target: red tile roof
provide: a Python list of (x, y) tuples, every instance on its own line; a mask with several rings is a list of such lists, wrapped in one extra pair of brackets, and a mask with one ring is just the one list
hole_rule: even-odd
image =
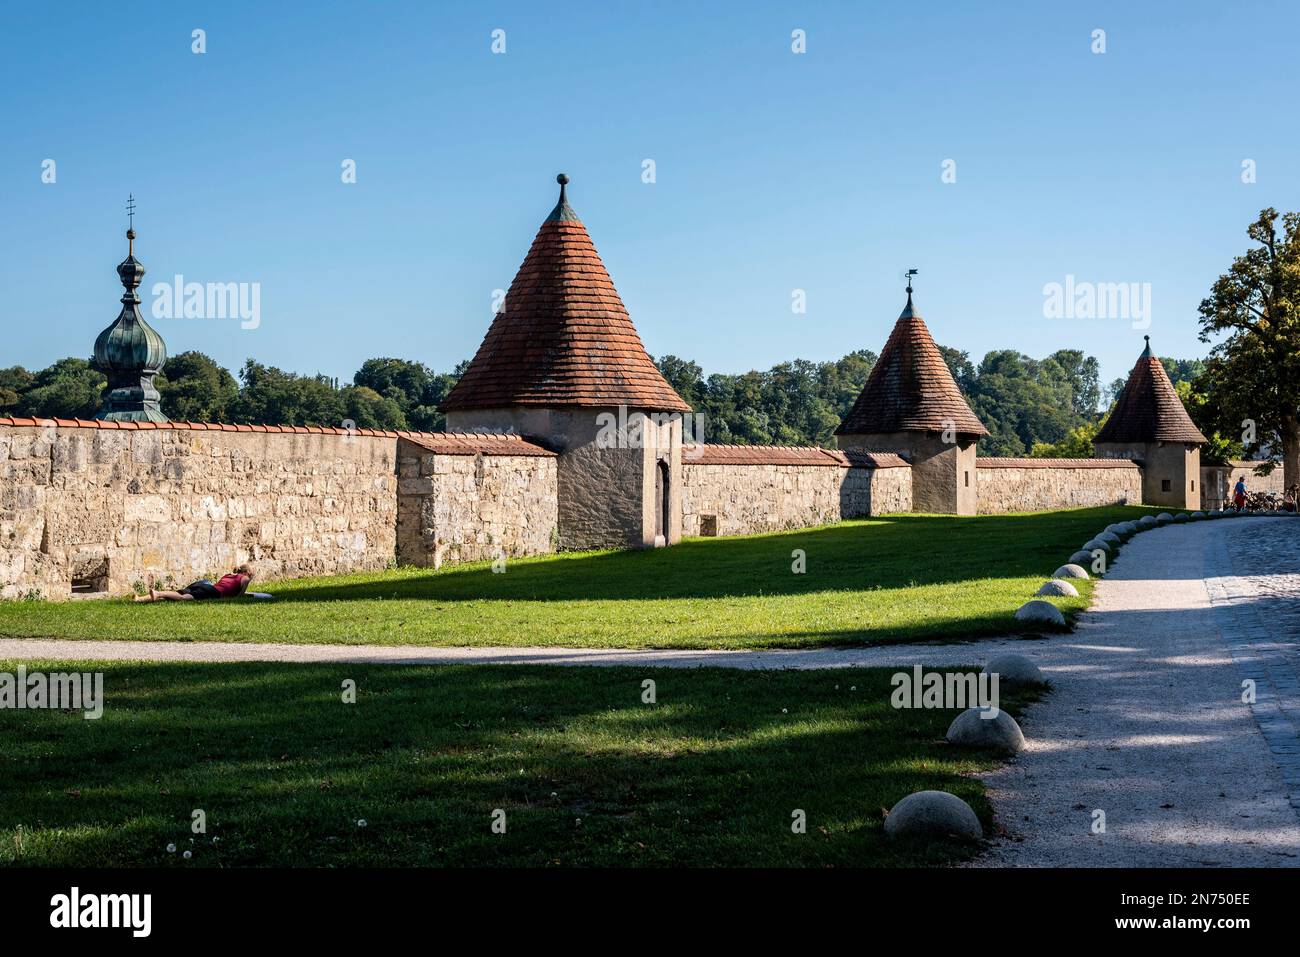
[(1084, 459), (1066, 458), (1014, 458), (978, 457), (977, 468), (1007, 468), (1030, 469), (1064, 468), (1075, 469), (1095, 469), (1114, 468), (1137, 469), (1138, 465), (1132, 459), (1118, 458)]
[(424, 433), (402, 430), (347, 429), (312, 426), (285, 426), (218, 423), (150, 422), (68, 419), (39, 419), (0, 416), (0, 427), (48, 427), (65, 429), (211, 431), (275, 434), (314, 434), (408, 439), (438, 454), (476, 454), (550, 456), (554, 453), (513, 433), (471, 432)]
[(557, 453), (523, 439), (520, 435), (511, 433), (474, 433), (450, 432), (446, 433), (432, 433), (407, 438), (413, 443), (433, 453), (451, 455), (474, 455), (478, 454), (541, 457), (555, 457)]
[(660, 373), (648, 354), (583, 224), (568, 206), (562, 189), (560, 204), (542, 225), (478, 351), (441, 407), (447, 411), (523, 406), (625, 406), (655, 411), (686, 412), (690, 409)]
[(907, 467), (908, 463), (894, 453), (870, 453), (853, 450), (846, 451), (800, 446), (765, 446), (706, 444), (701, 446), (683, 445), (683, 463), (687, 465), (767, 465), (816, 466), (846, 468), (874, 468)]
[(977, 437), (989, 435), (988, 431), (972, 411), (959, 390), (923, 320), (914, 310), (909, 292), (908, 301), (881, 353), (859, 397), (837, 430), (836, 434), (879, 434), (906, 431), (941, 432), (952, 426), (958, 434)]
[(910, 463), (896, 453), (872, 452), (856, 449), (838, 450), (839, 455), (845, 460), (847, 467), (862, 468), (881, 468), (910, 467)]
[(1149, 342), (1136, 363), (1107, 420), (1094, 439), (1094, 443), (1142, 443), (1153, 442), (1204, 443), (1208, 440), (1193, 423), (1181, 402), (1161, 362), (1151, 354)]

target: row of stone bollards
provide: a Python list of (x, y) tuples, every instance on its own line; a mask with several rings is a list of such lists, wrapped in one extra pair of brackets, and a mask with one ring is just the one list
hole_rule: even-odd
[[(889, 838), (933, 840), (940, 839), (980, 840), (984, 834), (976, 813), (965, 801), (948, 792), (929, 790), (914, 793), (902, 799), (887, 814), (884, 829)], [(1010, 754), (1021, 751), (1025, 746), (1024, 736), (1016, 720), (1000, 708), (967, 708), (954, 719), (947, 730), (946, 739), (953, 745), (994, 750)], [(999, 687), (1013, 688), (1045, 687), (1048, 682), (1038, 667), (1024, 655), (1008, 653), (995, 657), (985, 665), (984, 673), (998, 675)]]
[[(1110, 525), (1075, 552), (1036, 592), (1039, 597), (1024, 604), (1015, 612), (1015, 619), (1062, 627), (1067, 624), (1060, 610), (1045, 598), (1052, 597), (1078, 597), (1078, 590), (1069, 580), (1090, 579), (1089, 567), (1100, 576), (1124, 543), (1140, 532), (1167, 525), (1234, 517), (1246, 514), (1292, 517), (1297, 513), (1242, 513), (1231, 509), (1160, 514)], [(960, 798), (948, 792), (929, 790), (914, 793), (902, 799), (889, 811), (883, 828), (889, 838), (981, 840), (984, 832), (975, 811)], [(957, 716), (948, 728), (946, 739), (954, 745), (990, 749), (1013, 755), (1026, 747), (1023, 733), (1015, 719), (1001, 709), (969, 708)], [(998, 675), (1000, 685), (1006, 687), (1045, 687), (1048, 683), (1040, 670), (1027, 656), (1005, 653), (989, 661), (983, 672)]]

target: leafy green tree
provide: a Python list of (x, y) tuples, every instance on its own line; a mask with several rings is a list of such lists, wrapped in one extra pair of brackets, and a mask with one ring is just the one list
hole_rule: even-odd
[(1228, 337), (1214, 346), (1199, 382), (1229, 435), (1239, 429), (1250, 451), (1282, 464), (1286, 487), (1300, 483), (1300, 213), (1280, 214), (1268, 207), (1246, 231), (1256, 245), (1235, 259), (1200, 305), (1200, 338), (1204, 343), (1223, 333)]
[(968, 352), (937, 344), (938, 349), (959, 389), (968, 400), (973, 393), (977, 373), (975, 367), (971, 361)]
[(231, 412), (236, 421), (251, 423), (340, 427), (346, 418), (344, 404), (332, 381), (326, 376), (301, 376), (258, 363), (250, 358), (241, 371), (242, 388)]
[[(1182, 374), (1196, 373), (1196, 380), (1180, 379), (1175, 384), (1175, 391), (1194, 422), (1208, 440), (1201, 450), (1201, 460), (1203, 464), (1224, 465), (1235, 459), (1241, 459), (1245, 453), (1244, 446), (1231, 435), (1225, 436), (1216, 428), (1216, 421), (1219, 417), (1210, 402), (1206, 393), (1198, 390), (1197, 383), (1203, 382), (1205, 364), (1200, 360), (1190, 360), (1179, 366)], [(1162, 364), (1168, 369), (1174, 361), (1161, 357)]]
[(206, 355), (196, 351), (188, 351), (169, 358), (158, 381), (163, 411), (171, 420), (199, 422), (227, 422), (238, 398), (239, 386), (230, 372)]
[(419, 431), (439, 431), (445, 427), (445, 418), (438, 407), (468, 366), (468, 362), (460, 362), (452, 373), (436, 373), (422, 363), (394, 358), (374, 358), (366, 361), (354, 377), (354, 385), (368, 388), (397, 405), (408, 428)]
[(6, 369), (0, 369), (0, 411), (7, 415), (16, 412), (22, 397), (32, 386), (35, 377), (22, 366), (14, 366)]
[(106, 377), (95, 369), (89, 360), (69, 357), (61, 360), (35, 374), (29, 386), (20, 396), (17, 406), (19, 415), (51, 418), (56, 417), (90, 419), (97, 413), (101, 405), (103, 392), (107, 383)]
[(363, 386), (350, 386), (341, 390), (340, 396), (344, 412), (344, 421), (351, 421), (354, 428), (404, 430), (408, 427), (406, 417), (397, 401), (392, 398), (381, 395), (373, 389)]
[(1062, 441), (1054, 443), (1034, 443), (1030, 453), (1031, 457), (1042, 458), (1091, 458), (1095, 456), (1095, 437), (1099, 430), (1101, 422), (1087, 422), (1070, 430)]

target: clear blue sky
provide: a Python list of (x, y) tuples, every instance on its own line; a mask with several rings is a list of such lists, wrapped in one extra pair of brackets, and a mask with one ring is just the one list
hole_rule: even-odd
[[(248, 357), (294, 370), (349, 377), (366, 357), (397, 354), (445, 370), (472, 354), (490, 320), (492, 290), (507, 286), (555, 197), (557, 171), (571, 174), (570, 199), (591, 233), (650, 352), (695, 358), (708, 371), (738, 372), (797, 357), (823, 361), (861, 347), (879, 351), (902, 304), (901, 269), (919, 268), (917, 304), (940, 342), (972, 352), (1011, 347), (1037, 357), (1070, 346), (1100, 357), (1104, 381), (1127, 373), (1143, 343), (1128, 321), (1043, 318), (1043, 284), (1065, 280), (1151, 283), (1153, 344), (1161, 355), (1200, 356), (1195, 309), (1212, 281), (1248, 244), (1243, 230), (1262, 207), (1300, 208), (1300, 136), (1293, 50), (1300, 19), (1295, 3), (572, 3), (198, 4), (9, 4), (0, 46), (6, 124), (0, 169), (7, 225), (0, 240), (7, 305), (2, 363), (39, 368), (64, 355), (84, 355), (116, 313), (127, 193), (137, 197), (137, 253), (153, 281), (260, 282), (263, 324), (247, 332), (230, 320), (160, 320), (171, 353), (198, 348), (235, 370)], [(791, 290), (807, 290), (807, 314), (791, 314)], [(792, 29), (807, 30), (807, 54), (790, 52)], [(191, 53), (192, 29), (207, 30), (207, 53)], [(491, 54), (491, 31), (506, 30), (507, 54)], [(356, 160), (357, 184), (340, 183), (340, 163)], [(1257, 161), (1257, 183), (1241, 183), (1242, 160)], [(41, 162), (57, 161), (57, 183), (41, 183)], [(1093, 29), (1106, 30), (1106, 54), (1090, 52)], [(940, 182), (943, 160), (957, 161), (957, 183)], [(656, 161), (657, 183), (641, 183), (641, 162)]]

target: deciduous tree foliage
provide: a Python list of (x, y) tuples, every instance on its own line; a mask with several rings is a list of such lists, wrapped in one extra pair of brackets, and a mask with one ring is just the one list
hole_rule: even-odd
[[(236, 378), (203, 353), (186, 352), (171, 358), (158, 380), (165, 413), (172, 419), (343, 427), (348, 421), (358, 428), (441, 430), (446, 422), (436, 408), (466, 368), (463, 362), (450, 372), (439, 373), (419, 361), (390, 357), (366, 359), (348, 386), (321, 375), (300, 375), (249, 359)], [(835, 444), (834, 431), (859, 394), (878, 356), (864, 349), (825, 363), (799, 359), (738, 374), (706, 373), (697, 362), (668, 354), (656, 363), (670, 383), (703, 418), (704, 441), (749, 444)], [(993, 434), (980, 445), (982, 455), (1082, 455), (1096, 422), (1099, 387), (1096, 360), (1076, 350), (1062, 350), (1040, 360), (1009, 350), (990, 351), (977, 366), (965, 352), (939, 346), (956, 382)], [(85, 360), (67, 359), (35, 374), (17, 367), (0, 371), (0, 410), (12, 414), (90, 418), (99, 407), (104, 380)]]
[[(1247, 455), (1265, 457), (1282, 465), (1287, 488), (1300, 482), (1300, 213), (1280, 214), (1268, 207), (1246, 231), (1255, 246), (1234, 260), (1228, 271), (1215, 282), (1208, 297), (1200, 304), (1201, 341), (1207, 342), (1224, 333), (1227, 337), (1215, 345), (1196, 387), (1205, 394), (1207, 410), (1227, 436), (1242, 435)], [(1249, 430), (1253, 422), (1254, 442)]]

